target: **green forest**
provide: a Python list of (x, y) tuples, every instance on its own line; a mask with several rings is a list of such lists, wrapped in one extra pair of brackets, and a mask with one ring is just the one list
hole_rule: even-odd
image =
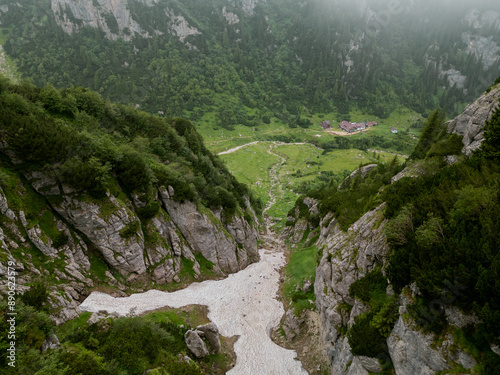
[[(84, 26), (69, 35), (57, 25), (49, 0), (24, 2), (22, 7), (10, 4), (8, 17), (2, 19), (2, 31), (6, 40), (5, 51), (13, 58), (20, 73), (41, 87), (48, 83), (57, 88), (89, 87), (109, 99), (126, 104), (140, 104), (142, 109), (151, 113), (163, 112), (167, 117), (187, 117), (195, 122), (207, 114), (215, 126), (229, 129), (238, 124), (254, 127), (270, 121), (273, 117), (286, 124), (294, 123), (307, 128), (310, 114), (336, 111), (340, 117), (348, 117), (351, 109), (356, 108), (384, 119), (400, 105), (426, 115), (438, 105), (450, 116), (457, 115), (466, 103), (479, 95), (498, 72), (500, 60), (486, 66), (481, 57), (466, 51), (461, 36), (467, 32), (471, 37), (492, 36), (492, 42), (498, 42), (498, 34), (492, 25), (476, 29), (460, 18), (460, 5), (446, 17), (447, 12), (431, 12), (425, 7), (412, 14), (401, 12), (391, 18), (389, 24), (374, 33), (356, 8), (341, 2), (308, 1), (302, 5), (288, 0), (257, 3), (250, 17), (240, 7), (219, 2), (171, 1), (151, 6), (139, 1), (129, 1), (127, 5), (133, 18), (149, 33), (169, 29), (169, 20), (164, 15), (165, 9), (185, 18), (200, 33), (188, 36), (181, 42), (172, 32), (147, 38), (128, 31), (131, 41), (107, 39), (102, 30)], [(450, 83), (442, 72), (455, 68), (466, 78), (463, 87)], [(221, 13), (222, 6), (239, 17), (239, 23), (228, 24)], [(120, 35), (113, 14), (105, 19), (110, 29)], [(77, 26), (81, 24), (67, 8), (65, 15)], [(374, 2), (374, 10), (383, 11), (385, 4)], [(421, 21), (424, 17), (430, 18), (428, 23)]]
[(3, 78), (0, 82), (0, 131), (3, 140), (22, 162), (25, 170), (48, 168), (54, 170), (61, 181), (89, 194), (96, 199), (104, 199), (107, 193), (118, 194), (123, 190), (128, 194), (136, 194), (146, 205), (139, 210), (145, 219), (155, 216), (159, 206), (155, 199), (158, 186), (172, 186), (175, 192), (174, 199), (180, 201), (187, 200), (200, 203), (209, 208), (223, 208), (229, 218), (238, 210), (246, 210), (245, 196), (249, 197), (258, 211), (260, 203), (254, 199), (246, 186), (238, 182), (227, 170), (221, 160), (206, 149), (201, 138), (190, 122), (184, 119), (168, 119), (150, 115), (127, 106), (111, 104), (95, 92), (77, 86), (60, 92), (50, 85), (40, 88), (26, 82), (15, 86)]

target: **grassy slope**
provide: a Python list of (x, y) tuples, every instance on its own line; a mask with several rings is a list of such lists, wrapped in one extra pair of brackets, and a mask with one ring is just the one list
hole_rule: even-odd
[[(206, 145), (211, 151), (216, 153), (224, 151), (243, 144), (249, 143), (256, 140), (266, 140), (273, 136), (286, 135), (294, 136), (297, 139), (303, 141), (309, 141), (321, 134), (320, 142), (329, 140), (334, 136), (323, 131), (319, 124), (325, 120), (329, 120), (334, 126), (335, 131), (339, 130), (337, 126), (339, 122), (344, 120), (335, 112), (325, 114), (314, 114), (310, 116), (304, 116), (312, 121), (313, 125), (306, 129), (300, 128), (290, 128), (279, 120), (273, 117), (270, 124), (260, 124), (254, 132), (254, 128), (241, 125), (235, 125), (234, 130), (220, 129), (215, 126), (215, 118), (214, 113), (208, 113), (200, 119), (196, 121), (197, 130), (203, 137)], [(390, 139), (397, 137), (390, 132), (391, 127), (395, 127), (401, 131), (407, 129), (415, 122), (421, 119), (420, 115), (406, 108), (399, 108), (392, 113), (387, 119), (381, 119), (375, 116), (368, 115), (358, 110), (353, 110), (350, 114), (352, 122), (377, 121), (379, 126), (371, 128), (367, 131), (351, 136), (361, 138), (370, 135), (378, 135), (386, 137)], [(409, 132), (417, 138), (420, 133), (411, 128)], [(246, 108), (249, 114), (254, 115), (256, 111)], [(185, 116), (189, 118), (188, 111)], [(388, 149), (386, 151), (396, 151)]]

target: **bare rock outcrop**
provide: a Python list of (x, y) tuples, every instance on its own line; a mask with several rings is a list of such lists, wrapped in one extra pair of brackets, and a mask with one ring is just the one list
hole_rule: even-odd
[(432, 348), (433, 339), (433, 335), (426, 335), (406, 324), (404, 320), (400, 317), (395, 325), (393, 330), (387, 340), (388, 345), (392, 361), (397, 374), (421, 374), (430, 375), (448, 368), (446, 361), (440, 352)]
[(210, 351), (213, 355), (219, 353), (221, 349), (221, 345), (219, 337), (219, 331), (217, 326), (213, 323), (208, 323), (208, 324), (197, 326), (196, 330), (203, 333), (201, 336), (205, 338), (209, 345)]
[[(386, 221), (383, 216), (385, 203), (374, 210), (367, 213), (351, 226), (347, 232), (341, 231), (332, 214), (325, 216), (321, 224), (321, 233), (318, 243), (323, 252), (316, 274), (315, 286), (316, 302), (322, 321), (327, 351), (331, 366), (331, 375), (364, 375), (381, 372), (391, 361), (397, 375), (412, 374), (429, 374), (450, 369), (450, 363), (456, 363), (466, 368), (473, 368), (476, 364), (475, 360), (456, 345), (451, 334), (447, 334), (438, 346), (432, 334), (423, 333), (409, 316), (399, 317), (387, 340), (387, 350), (383, 350), (378, 357), (357, 356), (352, 353), (345, 331), (353, 326), (355, 317), (367, 312), (371, 308), (349, 295), (349, 288), (351, 284), (365, 275), (376, 266), (385, 266), (389, 249), (384, 232)], [(445, 310), (449, 324), (459, 327), (478, 321), (474, 316), (466, 316), (455, 308), (446, 306)], [(407, 311), (405, 306), (413, 301), (401, 297), (400, 314)], [(411, 295), (415, 295), (419, 290), (415, 290)], [(388, 293), (392, 293), (388, 287)]]
[[(349, 294), (349, 286), (355, 281), (363, 276), (378, 264), (382, 264), (389, 250), (383, 231), (383, 211), (385, 206), (381, 205), (376, 209), (367, 213), (350, 227), (347, 233), (341, 230), (332, 215), (326, 215), (319, 227), (323, 227), (318, 244), (323, 252), (321, 261), (317, 268), (315, 284), (316, 304), (321, 315), (327, 348), (327, 352), (332, 366), (332, 374), (369, 374), (359, 359), (354, 358), (346, 337), (341, 334), (341, 327), (352, 324), (353, 318), (365, 310), (361, 307), (352, 309), (350, 313), (343, 308), (343, 304), (355, 305), (356, 301)], [(367, 367), (373, 368), (373, 364)]]
[(484, 138), (483, 133), (485, 122), (490, 120), (493, 112), (499, 105), (500, 91), (500, 85), (497, 85), (488, 92), (484, 94), (475, 101), (466, 107), (462, 114), (461, 114), (447, 124), (449, 133), (454, 133), (463, 136), (462, 142), (464, 146), (462, 150), (462, 153), (467, 156), (471, 156), (473, 151), (479, 148)]
[[(147, 271), (144, 261), (144, 237), (139, 225), (137, 225), (139, 220), (136, 214), (126, 207), (122, 206), (114, 197), (110, 197), (105, 211), (104, 206), (93, 202), (86, 202), (70, 196), (64, 196), (63, 201), (58, 205), (52, 205), (64, 219), (71, 223), (91, 241), (100, 251), (108, 264), (126, 276), (141, 275)], [(125, 235), (124, 231), (135, 226), (139, 229), (131, 235)]]
[[(199, 212), (196, 206), (191, 202), (178, 203), (162, 193), (162, 200), (166, 210), (173, 222), (190, 245), (194, 252), (200, 254), (206, 259), (214, 264), (213, 272), (221, 275), (236, 272), (246, 267), (250, 262), (256, 260), (256, 244), (251, 246), (248, 252), (244, 245), (249, 241), (243, 241), (243, 244), (239, 244), (223, 225), (221, 221), (209, 210)], [(250, 238), (257, 238), (256, 232), (252, 227)], [(245, 232), (245, 228), (238, 227), (238, 230)], [(233, 226), (231, 230), (236, 233), (236, 226)]]
[[(159, 191), (157, 199), (159, 208), (155, 215), (147, 220), (141, 219), (137, 213), (146, 205), (134, 194), (130, 200), (123, 194), (115, 196), (109, 193), (102, 198), (96, 199), (82, 191), (62, 183), (52, 168), (24, 172), (23, 183), (19, 175), (19, 185), (25, 184), (27, 188), (20, 188), (15, 199), (12, 191), (0, 189), (0, 214), (2, 221), (0, 232), (0, 247), (19, 270), (17, 280), (20, 293), (28, 289), (25, 285), (36, 279), (49, 279), (59, 284), (50, 286), (50, 305), (55, 309), (54, 320), (60, 323), (77, 316), (76, 307), (96, 281), (103, 282), (116, 289), (117, 295), (122, 295), (127, 287), (115, 277), (119, 273), (130, 282), (142, 282), (149, 279), (159, 285), (181, 281), (181, 270), (187, 266), (189, 275), (197, 279), (202, 277), (201, 256), (212, 263), (204, 263), (205, 267), (220, 275), (237, 272), (258, 259), (257, 245), (258, 233), (255, 224), (250, 224), (242, 214), (227, 219), (222, 211), (215, 213), (208, 209), (189, 202), (179, 203), (174, 200), (175, 190), (170, 186)], [(38, 268), (32, 254), (32, 248), (38, 249), (48, 264), (53, 264), (50, 269)], [(34, 199), (38, 208), (36, 212), (20, 209), (18, 201)], [(98, 274), (92, 271), (91, 259), (105, 269)], [(0, 281), (0, 290), (5, 290), (7, 277)], [(7, 267), (1, 266), (0, 275), (6, 275)], [(32, 198), (34, 193), (31, 187), (38, 193), (38, 198)], [(4, 144), (2, 151), (9, 151), (8, 146)], [(8, 197), (15, 201), (14, 205), (10, 204)], [(23, 207), (29, 207), (29, 203), (23, 203)]]
[(195, 357), (200, 358), (207, 356), (210, 353), (206, 344), (202, 339), (200, 335), (203, 332), (196, 330), (189, 330), (185, 333), (184, 338), (187, 346), (189, 350), (193, 353)]
[[(144, 37), (150, 36), (133, 18), (127, 6), (127, 1), (105, 0), (99, 0), (99, 6), (95, 6), (94, 2), (65, 0), (52, 0), (51, 7), (59, 26), (66, 32), (70, 34), (76, 31), (82, 27), (89, 26), (94, 28), (98, 28), (105, 32), (107, 38), (116, 40), (119, 35), (126, 40), (131, 40), (132, 36), (136, 33)], [(122, 33), (123, 29), (128, 29), (130, 33)]]

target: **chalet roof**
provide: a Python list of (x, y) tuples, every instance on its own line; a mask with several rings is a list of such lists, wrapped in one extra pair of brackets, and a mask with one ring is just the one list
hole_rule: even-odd
[(331, 128), (331, 124), (330, 121), (326, 120), (322, 122), (321, 125), (324, 129)]
[(339, 124), (340, 126), (340, 127), (346, 131), (350, 132), (352, 131), (365, 129), (366, 127), (365, 123), (351, 123), (347, 121), (343, 121)]

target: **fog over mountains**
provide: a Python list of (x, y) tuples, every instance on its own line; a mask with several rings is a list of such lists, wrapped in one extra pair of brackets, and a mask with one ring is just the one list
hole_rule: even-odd
[[(495, 79), (500, 67), (500, 8), (495, 2), (365, 1), (304, 1), (276, 0), (210, 1), (99, 0), (80, 2), (68, 0), (18, 2), (8, 0), (1, 8), (0, 19), (6, 53), (11, 56), (21, 74), (42, 85), (48, 82), (57, 87), (80, 85), (98, 90), (105, 96), (125, 103), (140, 104), (142, 108), (155, 113), (160, 110), (169, 115), (182, 115), (186, 110), (193, 121), (207, 113), (215, 112), (219, 126), (229, 126), (239, 123), (256, 126), (263, 117), (275, 116), (286, 123), (299, 114), (299, 107), (311, 112), (327, 112), (334, 110), (346, 114), (354, 106), (378, 116), (385, 117), (400, 104), (424, 114), (439, 105), (451, 115), (456, 114)], [(249, 115), (251, 108), (258, 108), (257, 119)], [(220, 109), (221, 102), (226, 106), (225, 112)]]

